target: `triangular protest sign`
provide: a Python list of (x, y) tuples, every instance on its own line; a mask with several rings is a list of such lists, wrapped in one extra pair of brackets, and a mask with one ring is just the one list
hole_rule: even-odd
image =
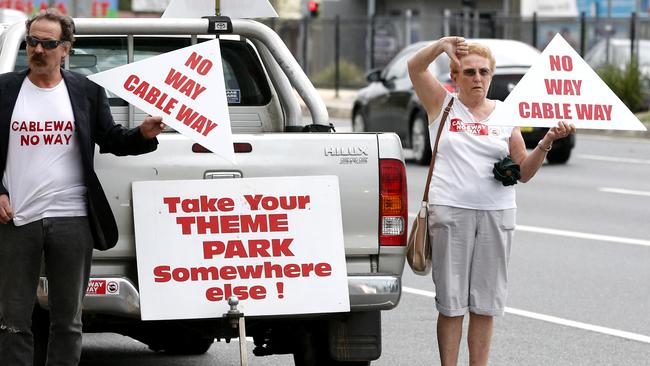
[[(221, 0), (220, 7), (220, 15), (232, 18), (257, 18), (278, 17), (278, 15), (268, 0)], [(190, 7), (187, 0), (172, 0), (161, 17), (164, 18), (199, 18), (206, 16), (215, 15), (215, 0), (192, 0)]]
[(200, 144), (229, 162), (235, 163), (233, 144), (221, 57), (219, 40), (211, 40), (95, 74), (88, 78), (109, 90), (131, 104), (149, 114), (163, 117), (163, 122), (184, 135)]
[(563, 121), (574, 125), (579, 129), (636, 130), (646, 130), (643, 124), (601, 79), (596, 73), (558, 33), (543, 51), (537, 62), (533, 64), (506, 99), (501, 107), (497, 108), (486, 124), (497, 125), (539, 127), (552, 127)]

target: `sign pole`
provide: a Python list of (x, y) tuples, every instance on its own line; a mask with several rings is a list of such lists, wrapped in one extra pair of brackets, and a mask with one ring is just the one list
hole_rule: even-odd
[(236, 296), (232, 296), (228, 299), (228, 303), (230, 306), (230, 310), (225, 314), (222, 315), (228, 319), (232, 328), (238, 328), (239, 332), (240, 358), (240, 366), (248, 366), (247, 353), (246, 337), (245, 326), (245, 321), (244, 314), (240, 312), (237, 308), (239, 301)]
[(216, 16), (220, 16), (220, 0), (215, 0), (215, 14)]

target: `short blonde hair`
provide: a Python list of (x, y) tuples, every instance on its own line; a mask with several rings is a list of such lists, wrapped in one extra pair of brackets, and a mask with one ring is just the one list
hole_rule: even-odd
[[(491, 71), (494, 71), (496, 62), (494, 57), (491, 51), (487, 46), (477, 43), (468, 43), (468, 54), (475, 54), (481, 56), (485, 58), (489, 61)], [(452, 73), (459, 73), (458, 67), (451, 59), (450, 62), (450, 69)]]

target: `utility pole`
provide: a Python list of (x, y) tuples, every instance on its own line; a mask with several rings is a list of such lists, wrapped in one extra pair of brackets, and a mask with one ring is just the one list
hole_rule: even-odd
[(368, 50), (366, 60), (366, 69), (369, 70), (374, 68), (374, 26), (373, 21), (375, 17), (376, 11), (376, 0), (368, 0), (367, 7), (367, 17), (368, 21), (367, 28), (367, 45), (366, 49)]

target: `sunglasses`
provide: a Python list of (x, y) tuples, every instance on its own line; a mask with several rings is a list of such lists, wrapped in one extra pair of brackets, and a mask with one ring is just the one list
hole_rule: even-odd
[(491, 70), (488, 68), (481, 68), (479, 69), (463, 69), (463, 75), (471, 77), (475, 76), (477, 72), (482, 76), (487, 76), (491, 74)]
[(66, 41), (58, 40), (42, 40), (31, 36), (27, 36), (26, 35), (25, 40), (28, 45), (32, 47), (36, 47), (39, 43), (45, 49), (54, 49), (65, 42)]

